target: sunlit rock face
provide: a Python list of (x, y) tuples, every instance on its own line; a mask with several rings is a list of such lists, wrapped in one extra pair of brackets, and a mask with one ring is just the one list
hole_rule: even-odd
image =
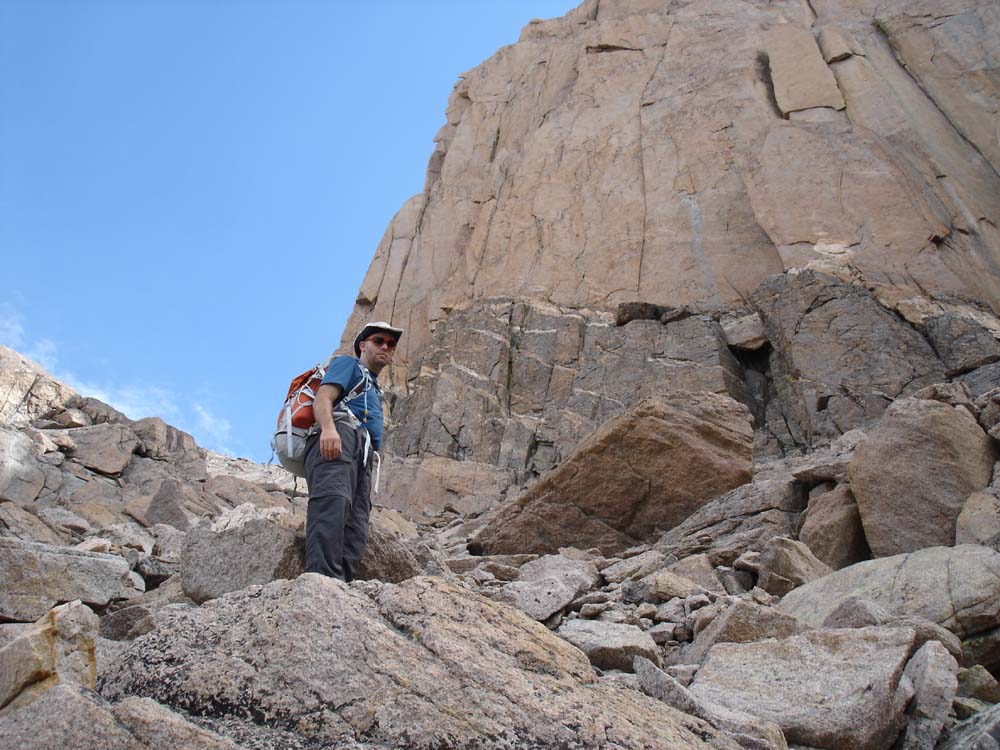
[[(689, 390), (725, 393), (751, 406), (756, 419), (758, 453), (774, 455), (823, 442), (878, 418), (892, 398), (957, 373), (963, 359), (926, 341), (925, 321), (951, 315), (991, 337), (1000, 332), (994, 313), (1000, 306), (1000, 151), (997, 130), (1000, 83), (991, 62), (1000, 51), (1000, 18), (987, 2), (831, 2), (588, 0), (562, 18), (528, 23), (519, 40), (458, 79), (429, 164), (424, 192), (408, 201), (390, 223), (361, 288), (342, 343), (346, 346), (365, 319), (387, 319), (408, 329), (387, 380), (396, 396), (390, 451), (411, 462), (396, 474), (418, 482), (431, 507), (466, 494), (502, 493), (558, 464), (581, 438), (646, 396)], [(754, 312), (763, 316), (768, 339), (752, 362), (735, 360), (717, 326)], [(818, 342), (787, 327), (786, 295), (802, 321), (818, 321), (807, 295), (813, 286), (827, 297), (847, 297)], [(680, 324), (669, 315), (643, 314), (623, 328), (620, 308), (638, 303), (648, 310), (687, 310), (687, 347), (701, 350), (694, 359), (676, 350)], [(849, 374), (854, 348), (886, 360)], [(447, 461), (476, 462), (476, 480)], [(434, 457), (434, 467), (415, 468), (424, 457)], [(851, 319), (875, 329), (849, 329)]]

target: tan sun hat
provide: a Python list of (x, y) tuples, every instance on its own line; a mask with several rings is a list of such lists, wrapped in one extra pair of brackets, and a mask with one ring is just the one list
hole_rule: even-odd
[(391, 334), (398, 343), (405, 329), (392, 327), (388, 322), (383, 321), (369, 322), (363, 327), (354, 340), (354, 345), (353, 345), (355, 356), (360, 356), (360, 343), (374, 333), (380, 331)]

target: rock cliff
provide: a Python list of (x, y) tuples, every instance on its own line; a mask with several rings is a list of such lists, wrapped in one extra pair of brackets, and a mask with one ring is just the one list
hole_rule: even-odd
[[(747, 403), (761, 369), (776, 376), (768, 387), (776, 395), (766, 431), (781, 451), (839, 434), (879, 414), (889, 400), (956, 369), (933, 333), (945, 320), (998, 333), (995, 313), (1000, 307), (1000, 158), (996, 61), (1000, 22), (990, 2), (770, 2), (589, 0), (563, 18), (529, 23), (518, 41), (459, 78), (429, 164), (424, 192), (410, 200), (391, 222), (375, 254), (344, 335), (345, 344), (366, 319), (390, 319), (408, 329), (391, 380), (401, 399), (393, 448), (397, 456), (449, 458), (479, 464), (475, 481), (495, 490), (537, 475), (564, 458), (573, 438), (601, 423), (650, 392), (693, 388), (727, 393)], [(718, 327), (742, 313), (763, 316), (771, 351), (748, 368), (733, 360)], [(441, 498), (458, 485), (468, 490), (470, 469), (435, 460), (421, 478)], [(635, 316), (622, 306), (653, 318), (659, 308), (687, 309), (697, 320), (663, 327), (613, 326)], [(804, 283), (791, 276), (801, 269), (839, 279)], [(837, 308), (814, 310), (816, 296), (842, 298)], [(827, 334), (821, 347), (809, 347), (816, 328)], [(787, 277), (757, 289), (775, 273)]]
[(363, 284), (343, 342), (368, 318), (388, 319), (408, 329), (388, 377), (389, 445), (361, 579), (348, 585), (303, 572), (304, 497), (281, 470), (214, 455), (157, 417), (134, 421), (95, 399), (82, 398), (13, 351), (0, 350), (0, 745), (19, 748), (532, 749), (983, 750), (1000, 746), (1000, 169), (1000, 6), (987, 0), (588, 0), (563, 18), (529, 23), (520, 40), (459, 79), (428, 167), (426, 188), (393, 218)]

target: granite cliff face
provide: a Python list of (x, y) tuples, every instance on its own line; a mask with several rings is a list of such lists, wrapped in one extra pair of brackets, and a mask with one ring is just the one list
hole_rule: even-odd
[(388, 319), (409, 329), (387, 380), (391, 410), (388, 451), (360, 580), (349, 585), (302, 572), (303, 501), (282, 470), (209, 454), (157, 417), (133, 421), (97, 400), (80, 397), (14, 352), (0, 348), (0, 745), (25, 748), (496, 749), (988, 750), (1000, 746), (1000, 240), (1000, 8), (995, 1), (587, 0), (564, 18), (530, 23), (518, 41), (460, 79), (430, 162), (425, 190), (395, 216), (365, 278), (344, 344), (366, 318)]
[[(563, 18), (529, 23), (517, 41), (459, 79), (428, 167), (426, 187), (395, 216), (376, 252), (343, 337), (346, 343), (365, 319), (389, 319), (408, 328), (391, 380), (399, 396), (393, 452), (400, 457), (435, 458), (426, 468), (402, 473), (442, 499), (453, 488), (470, 489), (469, 466), (449, 466), (443, 458), (477, 463), (476, 486), (493, 492), (537, 475), (561, 461), (577, 438), (653, 391), (706, 390), (729, 394), (754, 409), (762, 445), (772, 454), (815, 444), (875, 418), (892, 398), (941, 378), (941, 350), (928, 327), (942, 315), (987, 333), (989, 356), (995, 356), (1000, 302), (1000, 157), (996, 66), (1000, 20), (994, 3), (957, 0), (946, 2), (694, 2), (589, 0)], [(754, 312), (762, 317), (770, 350), (751, 361), (736, 362), (720, 327)], [(613, 325), (621, 304), (647, 310), (668, 307), (694, 312), (695, 321)], [(844, 298), (826, 312), (810, 309), (816, 295)], [(805, 282), (793, 276), (800, 269), (827, 275)]]

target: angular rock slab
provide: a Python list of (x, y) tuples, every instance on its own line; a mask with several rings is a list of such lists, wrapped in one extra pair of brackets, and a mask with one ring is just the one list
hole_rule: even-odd
[(78, 600), (55, 608), (0, 649), (0, 708), (3, 713), (10, 713), (12, 703), (19, 707), (26, 705), (48, 689), (61, 682), (73, 683), (92, 690), (96, 680), (96, 656), (95, 645), (99, 624), (98, 617)]
[(586, 656), (525, 615), (435, 578), (415, 578), (398, 585), (348, 585), (314, 574), (306, 574), (293, 581), (278, 581), (221, 598), (196, 609), (162, 611), (158, 628), (133, 642), (99, 680), (100, 692), (112, 700), (135, 694), (229, 721), (294, 731), (316, 745), (353, 742), (420, 749), (447, 747), (507, 748), (512, 747), (555, 748), (597, 746), (612, 737), (621, 747), (736, 748), (701, 722), (665, 709), (655, 701), (622, 688), (598, 684)]
[(129, 564), (124, 558), (114, 555), (78, 551), (69, 548), (4, 538), (0, 538), (0, 570), (4, 571), (0, 583), (0, 619), (28, 622), (37, 620), (56, 604), (77, 599), (88, 605), (102, 607), (115, 599), (126, 598), (137, 593), (129, 578)]
[(635, 658), (641, 656), (656, 664), (660, 663), (659, 651), (651, 636), (634, 625), (594, 620), (572, 619), (564, 622), (557, 630), (557, 634), (583, 651), (594, 665), (602, 669), (616, 669), (628, 672), (632, 671)]
[(249, 503), (224, 514), (213, 523), (205, 520), (187, 533), (181, 556), (180, 572), (184, 593), (198, 603), (256, 584), (263, 584), (279, 578), (289, 579), (300, 575), (304, 569), (303, 544), (294, 531), (280, 525), (275, 519), (288, 513), (277, 509), (262, 511)]
[(833, 489), (810, 499), (799, 533), (799, 541), (804, 542), (816, 557), (834, 569), (840, 569), (871, 557), (871, 552), (865, 536), (858, 507), (849, 485), (841, 483)]
[(967, 498), (989, 484), (998, 452), (969, 411), (936, 401), (908, 398), (898, 400), (889, 407), (879, 423), (857, 447), (849, 469), (852, 490), (855, 496), (868, 543), (875, 557), (885, 557), (933, 546), (954, 544), (957, 519)]
[(124, 425), (112, 423), (103, 423), (63, 431), (76, 445), (69, 455), (80, 464), (99, 473), (111, 476), (119, 475), (128, 465), (132, 455), (137, 451), (142, 443), (133, 431)]
[(640, 541), (655, 530), (675, 527), (710, 499), (750, 480), (752, 441), (749, 410), (732, 399), (712, 393), (696, 393), (643, 401), (629, 412), (606, 423), (580, 445), (570, 457), (518, 497), (503, 504), (476, 540), (488, 554), (523, 552), (551, 553), (561, 546), (598, 547), (606, 553), (613, 553)]
[(22, 432), (3, 427), (0, 431), (0, 502), (9, 501), (23, 506), (35, 500), (45, 485), (45, 476), (41, 466), (34, 454), (32, 440)]
[(953, 656), (939, 643), (932, 641), (922, 646), (913, 656), (903, 673), (914, 684), (915, 694), (908, 711), (909, 719), (900, 743), (900, 750), (933, 750), (939, 738), (945, 722), (952, 708), (952, 702), (956, 694), (958, 683), (957, 679), (958, 665)]
[(854, 597), (868, 600), (883, 607), (894, 615), (918, 615), (942, 626), (962, 638), (1000, 626), (1000, 552), (981, 546), (962, 545), (953, 548), (943, 547), (926, 548), (912, 553), (859, 563), (804, 585), (786, 595), (777, 608), (816, 628), (822, 626), (825, 619), (847, 599)]
[(570, 559), (561, 555), (546, 555), (523, 565), (519, 572), (519, 578), (501, 589), (494, 598), (516, 607), (536, 620), (543, 621), (566, 607), (581, 593), (594, 587), (601, 578), (593, 562)]
[(817, 630), (779, 640), (740, 644), (721, 643), (712, 648), (688, 689), (697, 697), (778, 724), (789, 743), (833, 750), (882, 750), (891, 745), (905, 723), (905, 709), (913, 694), (912, 686), (901, 678), (914, 644), (914, 631), (903, 628), (867, 628), (854, 630)]

